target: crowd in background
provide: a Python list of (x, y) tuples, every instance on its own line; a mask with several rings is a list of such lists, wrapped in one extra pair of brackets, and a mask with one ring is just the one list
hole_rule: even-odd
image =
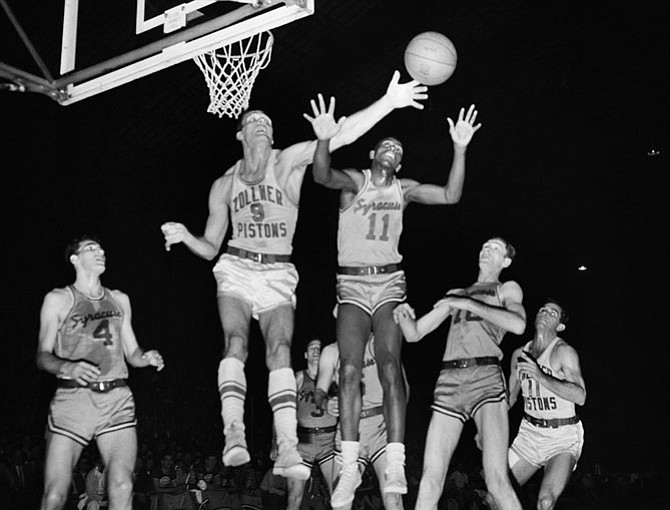
[[(142, 400), (138, 407), (138, 455), (134, 478), (135, 486), (134, 510), (218, 509), (245, 510), (281, 510), (285, 509), (286, 487), (284, 478), (271, 476), (272, 462), (270, 458), (271, 430), (269, 423), (251, 428), (250, 443), (252, 462), (236, 468), (224, 468), (221, 463), (222, 433), (214, 399), (212, 410), (202, 405), (202, 397), (196, 399), (200, 404), (191, 408), (186, 401), (165, 406), (165, 397)], [(609, 472), (597, 465), (580, 463), (557, 507), (564, 509), (637, 508), (664, 508), (670, 498), (670, 475), (643, 468), (634, 472)], [(29, 427), (14, 425), (27, 423), (16, 415), (13, 422), (5, 422), (0, 428), (0, 509), (27, 510), (38, 508), (43, 482), (44, 444), (41, 425), (32, 420)], [(470, 452), (454, 460), (438, 510), (473, 510), (485, 508), (482, 497), (485, 490), (478, 454)], [(106, 507), (104, 488), (95, 484), (95, 470), (99, 459), (95, 446), (89, 446), (84, 451), (76, 467), (67, 509), (94, 510)], [(407, 440), (407, 470), (409, 493), (405, 498), (405, 509), (413, 509), (421, 473), (423, 440), (418, 433)], [(382, 508), (382, 500), (373, 470), (369, 469), (356, 495), (354, 510), (374, 510)], [(330, 510), (326, 486), (316, 468), (302, 504), (304, 510)], [(538, 482), (531, 481), (520, 491), (524, 508), (532, 508)], [(97, 469), (105, 471), (100, 462)]]

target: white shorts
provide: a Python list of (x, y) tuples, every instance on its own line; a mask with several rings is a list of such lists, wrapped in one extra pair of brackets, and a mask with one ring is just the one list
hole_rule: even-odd
[(223, 253), (213, 268), (213, 273), (217, 283), (217, 294), (235, 297), (251, 304), (253, 318), (258, 319), (258, 315), (284, 305), (296, 306), (296, 296), (295, 292), (299, 279), (297, 271), (292, 263), (288, 262), (265, 264)]
[[(374, 462), (385, 453), (385, 449), (388, 442), (387, 435), (387, 431), (384, 419), (383, 413), (381, 413), (365, 418), (361, 418), (359, 424), (359, 463), (366, 465)], [(341, 438), (340, 427), (338, 426), (335, 443), (335, 449), (338, 454), (341, 450)]]
[(359, 307), (371, 316), (382, 306), (388, 303), (400, 303), (406, 300), (407, 285), (404, 272), (402, 270), (387, 274), (361, 276), (337, 274), (337, 304), (352, 304)]
[(520, 458), (540, 468), (544, 466), (549, 460), (559, 454), (570, 453), (575, 460), (575, 468), (581, 455), (584, 439), (584, 431), (581, 421), (575, 424), (551, 428), (538, 427), (522, 419), (517, 435), (508, 451), (508, 462), (511, 469)]

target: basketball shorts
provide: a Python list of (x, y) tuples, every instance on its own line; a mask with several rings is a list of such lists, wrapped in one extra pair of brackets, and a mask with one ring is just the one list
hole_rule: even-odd
[(99, 393), (86, 388), (58, 388), (51, 402), (47, 425), (50, 432), (68, 437), (85, 447), (95, 438), (104, 434), (136, 426), (135, 407), (133, 396), (129, 387), (119, 387), (104, 393)]
[(264, 264), (228, 254), (222, 254), (217, 263), (213, 268), (213, 273), (217, 283), (217, 295), (233, 296), (250, 304), (253, 318), (258, 319), (258, 315), (284, 305), (296, 306), (296, 297), (295, 293), (299, 278), (295, 267), (291, 262), (282, 263)]
[(464, 423), (475, 415), (478, 410), (485, 404), (507, 401), (507, 392), (505, 380), (502, 368), (498, 365), (486, 365), (467, 368), (454, 368), (442, 369), (439, 375), (434, 392), (434, 401), (431, 407), (434, 412), (455, 418)]
[(388, 274), (368, 275), (364, 276), (354, 275), (337, 275), (337, 304), (352, 304), (362, 309), (371, 316), (382, 306), (390, 302), (400, 303), (406, 300), (407, 287), (404, 270)]
[(510, 468), (521, 458), (539, 468), (544, 466), (550, 459), (559, 454), (569, 453), (575, 460), (574, 470), (581, 455), (584, 441), (584, 431), (581, 421), (575, 424), (551, 428), (538, 427), (522, 418), (517, 436), (508, 451), (508, 460)]
[(311, 468), (315, 462), (319, 464), (333, 458), (334, 454), (335, 440), (335, 431), (331, 432), (313, 433), (304, 433), (298, 432), (299, 443), (298, 444), (298, 450), (303, 460), (303, 464)]

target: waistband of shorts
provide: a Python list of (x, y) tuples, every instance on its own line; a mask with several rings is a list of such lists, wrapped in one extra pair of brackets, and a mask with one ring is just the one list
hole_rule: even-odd
[(362, 410), (360, 416), (361, 419), (372, 417), (383, 413), (383, 407), (381, 406), (377, 406), (372, 408)]
[(103, 380), (90, 382), (86, 385), (79, 384), (77, 381), (69, 379), (58, 379), (57, 386), (59, 388), (82, 388), (89, 389), (96, 392), (105, 393), (115, 388), (124, 387), (128, 385), (126, 379)]
[(441, 368), (444, 369), (453, 369), (468, 368), (478, 366), (496, 365), (500, 365), (500, 360), (494, 356), (485, 357), (465, 358), (443, 361)]
[(338, 266), (337, 273), (343, 275), (356, 275), (361, 276), (383, 274), (390, 274), (402, 270), (402, 266), (399, 264), (387, 264), (389, 265), (377, 266), (362, 266), (358, 267), (352, 266)]
[(266, 264), (290, 262), (291, 256), (286, 254), (270, 254), (254, 252), (231, 246), (227, 246), (226, 253), (242, 258), (249, 259), (259, 263)]
[(522, 417), (527, 421), (533, 425), (544, 428), (555, 428), (567, 425), (572, 425), (577, 423), (580, 421), (577, 415), (567, 418), (545, 419), (536, 418), (526, 414)]
[(321, 434), (332, 433), (336, 431), (337, 427), (335, 424), (331, 426), (321, 427), (307, 427), (297, 426), (297, 434), (310, 434), (308, 435)]

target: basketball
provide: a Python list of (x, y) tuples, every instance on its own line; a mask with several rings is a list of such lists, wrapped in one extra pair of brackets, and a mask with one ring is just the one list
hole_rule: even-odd
[(404, 57), (405, 67), (412, 78), (427, 86), (432, 86), (441, 84), (448, 80), (455, 70), (457, 59), (457, 53), (454, 45), (447, 37), (440, 33), (432, 31), (428, 31), (417, 35), (410, 41), (405, 50)]

